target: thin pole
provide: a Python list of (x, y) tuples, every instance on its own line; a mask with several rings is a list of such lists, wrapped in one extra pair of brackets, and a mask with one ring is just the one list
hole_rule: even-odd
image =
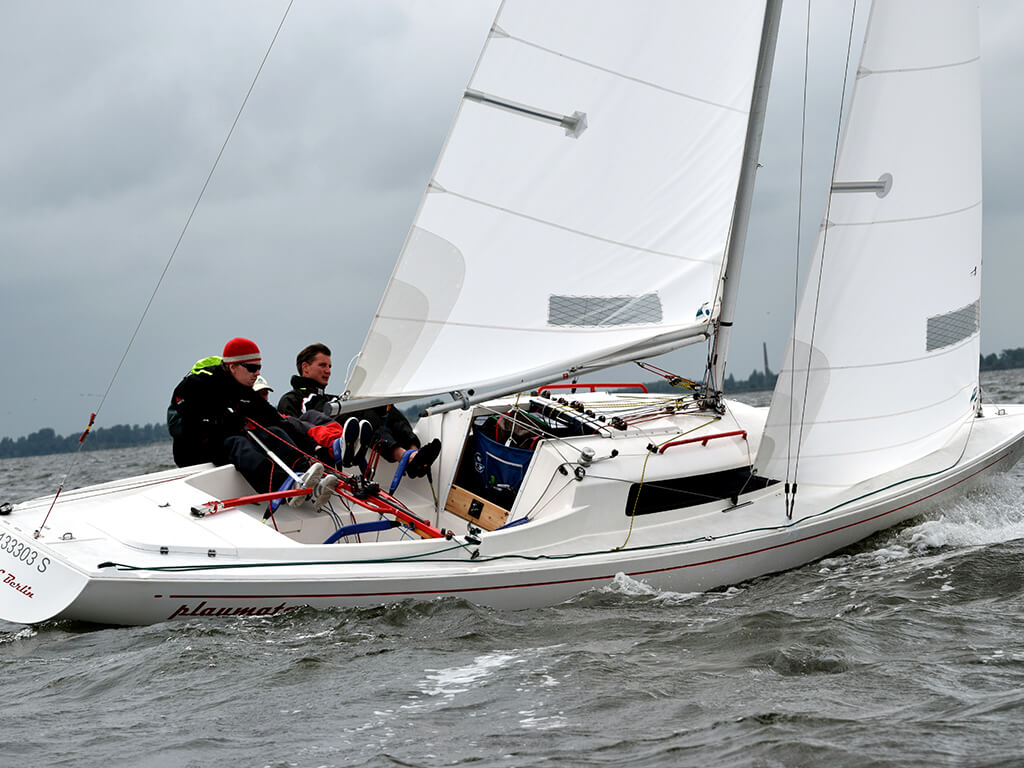
[(716, 401), (720, 398), (725, 376), (726, 363), (739, 287), (740, 276), (748, 228), (755, 180), (780, 20), (782, 0), (767, 0), (762, 35), (740, 177), (723, 274), (724, 290), (710, 362), (711, 382)]
[(299, 483), (301, 479), (298, 474), (293, 471), (289, 466), (272, 451), (255, 435), (253, 431), (247, 429), (246, 431), (250, 438), (266, 453), (269, 458), (290, 476), (295, 483)]

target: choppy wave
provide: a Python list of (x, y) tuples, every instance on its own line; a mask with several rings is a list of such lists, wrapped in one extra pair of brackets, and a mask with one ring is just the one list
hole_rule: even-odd
[[(972, 496), (805, 567), (703, 594), (663, 591), (626, 576), (555, 607), (517, 612), (495, 611), (452, 599), (330, 611), (301, 610), (281, 616), (124, 629), (54, 623), (35, 628), (0, 625), (0, 658), (4, 682), (4, 765), (200, 767), (215, 764), (309, 768), (333, 766), (796, 766), (879, 766), (1016, 765), (1020, 755), (1020, 713), (1024, 708), (1024, 466)], [(0, 465), (3, 498), (18, 499), (55, 489), (63, 468), (40, 461)], [(83, 465), (88, 483), (163, 468), (168, 458), (155, 449)]]

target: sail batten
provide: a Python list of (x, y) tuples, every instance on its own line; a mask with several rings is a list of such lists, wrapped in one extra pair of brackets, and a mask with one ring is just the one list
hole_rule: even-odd
[(764, 0), (707, 3), (696, 0), (654, 0), (638, 5), (602, 0), (569, 0), (555, 4), (531, 0), (505, 0), (493, 24), (396, 267), (347, 386), (353, 398), (405, 396), (473, 387), (486, 388), (545, 372), (620, 356), (625, 350), (669, 349), (662, 337), (703, 338), (718, 313), (721, 269), (732, 219), (764, 13)]

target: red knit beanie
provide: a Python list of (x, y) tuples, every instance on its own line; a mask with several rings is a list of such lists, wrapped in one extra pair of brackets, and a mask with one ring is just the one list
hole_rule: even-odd
[(230, 363), (257, 362), (261, 361), (261, 357), (260, 350), (254, 342), (245, 338), (237, 337), (228, 341), (223, 349), (222, 359), (224, 363)]

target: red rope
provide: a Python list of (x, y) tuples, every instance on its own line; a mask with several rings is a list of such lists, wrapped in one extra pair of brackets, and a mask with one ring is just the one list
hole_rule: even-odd
[(39, 527), (34, 533), (34, 538), (39, 538), (58, 499), (61, 494), (68, 477), (73, 468), (83, 444), (91, 429), (95, 421), (97, 413), (92, 412), (87, 426), (79, 438), (78, 443), (78, 448), (70, 461), (68, 468), (61, 481), (49, 508), (42, 522)]
[[(382, 489), (378, 490), (375, 496), (360, 498), (339, 486), (335, 492), (351, 503), (356, 504), (379, 514), (389, 514), (413, 526), (419, 532), (424, 533), (430, 537), (444, 537), (444, 531), (433, 526), (415, 515), (398, 500)], [(275, 437), (279, 442), (287, 444), (309, 459), (317, 462), (317, 458), (306, 453), (289, 441), (281, 437), (257, 422), (247, 419), (248, 424), (257, 427), (264, 432)], [(351, 482), (350, 477), (332, 467), (325, 467), (325, 471), (331, 472), (339, 476), (347, 485)], [(375, 466), (380, 455), (374, 450), (371, 454), (371, 459)]]

